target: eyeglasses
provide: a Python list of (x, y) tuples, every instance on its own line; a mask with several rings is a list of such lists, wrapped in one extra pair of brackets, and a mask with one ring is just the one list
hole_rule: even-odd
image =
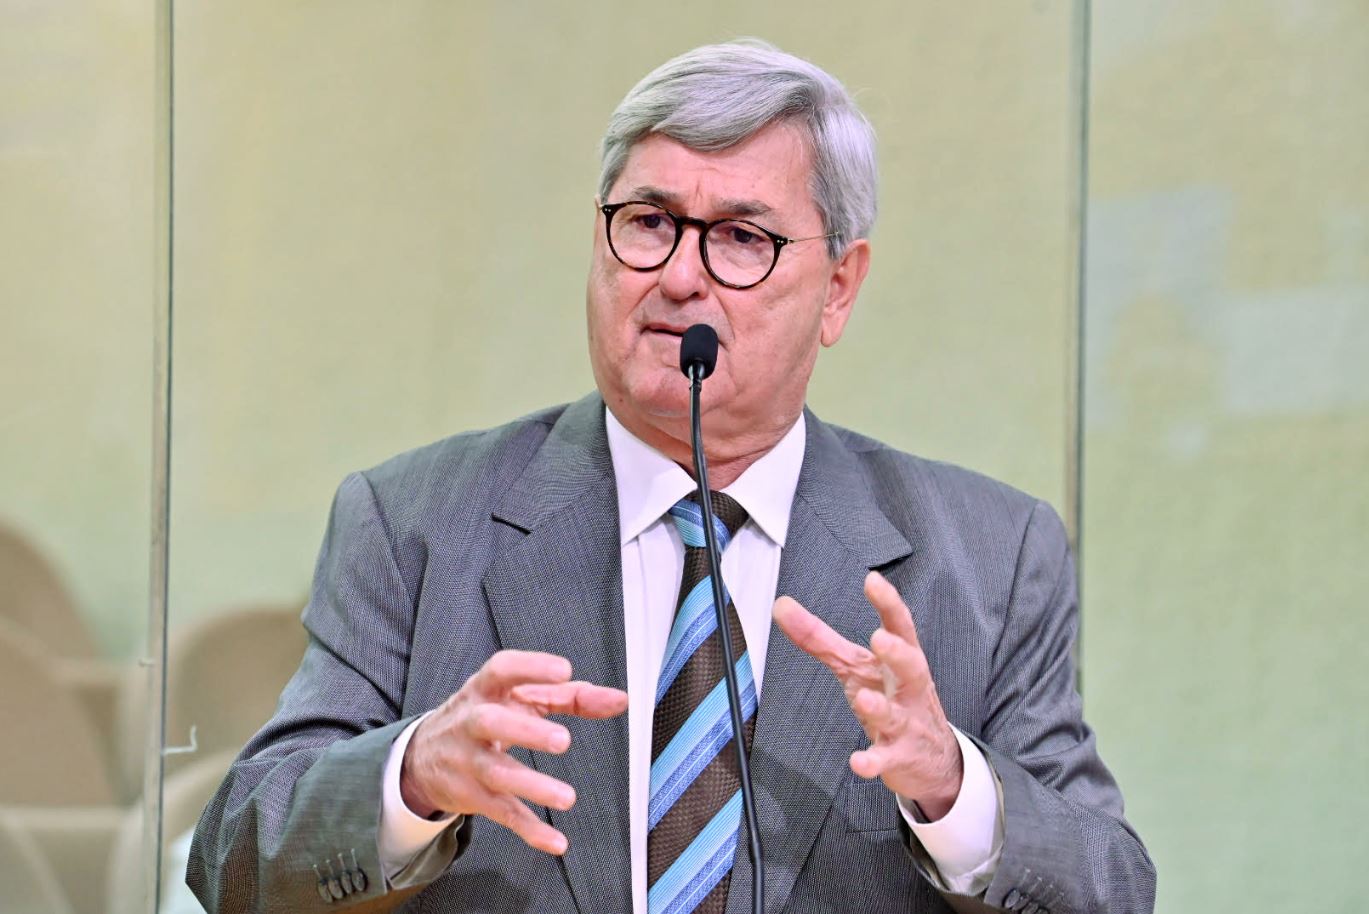
[(835, 237), (831, 234), (792, 239), (745, 220), (722, 219), (709, 222), (676, 214), (660, 205), (643, 201), (628, 201), (599, 206), (605, 218), (605, 229), (610, 248), (619, 261), (634, 271), (647, 272), (661, 268), (675, 252), (687, 226), (698, 228), (701, 261), (710, 276), (724, 286), (735, 289), (746, 289), (756, 286), (768, 277), (776, 265), (781, 249), (790, 244)]

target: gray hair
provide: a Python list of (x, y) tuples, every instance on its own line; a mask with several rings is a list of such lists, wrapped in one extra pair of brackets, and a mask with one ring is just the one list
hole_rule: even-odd
[(661, 65), (631, 89), (613, 113), (602, 142), (599, 193), (602, 202), (623, 171), (632, 146), (649, 133), (657, 132), (698, 151), (718, 151), (742, 142), (773, 122), (790, 119), (806, 128), (813, 156), (812, 197), (823, 220), (829, 255), (835, 260), (853, 240), (868, 237), (876, 216), (876, 171), (873, 129), (840, 82), (818, 67), (755, 38), (698, 47)]

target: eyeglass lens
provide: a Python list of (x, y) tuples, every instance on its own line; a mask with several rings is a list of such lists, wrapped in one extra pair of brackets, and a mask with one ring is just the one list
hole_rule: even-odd
[[(759, 282), (771, 270), (776, 254), (775, 243), (755, 226), (741, 221), (725, 221), (712, 226), (705, 235), (704, 242), (707, 252), (707, 263), (715, 278), (727, 284), (745, 286)], [(639, 269), (653, 269), (662, 265), (670, 255), (676, 238), (676, 226), (670, 214), (661, 208), (645, 203), (629, 203), (613, 214), (609, 228), (610, 240), (619, 259), (628, 266)]]

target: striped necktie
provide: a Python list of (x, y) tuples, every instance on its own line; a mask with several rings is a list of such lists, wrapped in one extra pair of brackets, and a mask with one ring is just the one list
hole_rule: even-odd
[[(669, 512), (685, 544), (684, 570), (676, 613), (659, 677), (654, 715), (648, 815), (648, 914), (721, 914), (725, 907), (742, 812), (740, 785), (709, 571), (702, 513), (695, 494), (677, 503)], [(727, 618), (736, 661), (735, 670), (743, 708), (745, 745), (750, 750), (757, 699), (752, 669), (737, 611), (725, 592)], [(719, 491), (710, 493), (720, 556), (746, 519), (746, 512), (735, 500)]]

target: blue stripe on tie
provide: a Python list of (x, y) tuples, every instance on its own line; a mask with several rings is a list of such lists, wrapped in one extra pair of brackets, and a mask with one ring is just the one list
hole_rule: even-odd
[(717, 884), (732, 866), (738, 836), (741, 808), (741, 794), (738, 790), (710, 821), (648, 891), (648, 914), (688, 914)]
[(659, 677), (655, 703), (659, 704), (681, 669), (698, 648), (716, 629), (716, 615), (712, 598), (711, 579), (706, 577), (697, 583), (682, 603), (675, 620), (664, 655), (666, 660)]
[[(703, 531), (703, 518), (702, 511), (698, 504), (686, 498), (675, 504), (668, 512), (675, 520), (676, 525), (686, 545), (697, 548), (704, 548), (706, 544)], [(713, 517), (719, 555), (725, 550), (731, 539), (731, 533), (716, 513)]]
[[(649, 830), (654, 827), (695, 779), (732, 737), (731, 719), (727, 701), (725, 680), (720, 680), (693, 712), (651, 766), (648, 823)], [(735, 664), (744, 721), (752, 716), (756, 708), (756, 693), (748, 654), (744, 653)]]

